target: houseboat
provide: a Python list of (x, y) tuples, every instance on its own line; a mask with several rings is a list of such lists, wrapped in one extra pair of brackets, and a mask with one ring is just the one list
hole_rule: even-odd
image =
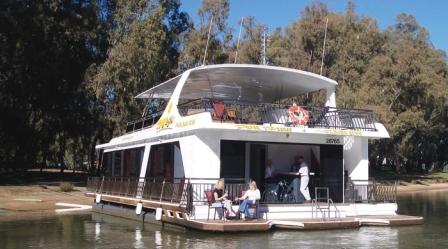
[[(234, 64), (202, 66), (187, 70), (181, 74), (135, 96), (146, 104), (141, 118), (128, 123), (124, 134), (96, 147), (103, 176), (89, 178), (87, 195), (95, 199), (94, 210), (100, 212), (164, 224), (171, 224), (198, 229), (217, 231), (242, 231), (267, 230), (274, 226), (292, 228), (323, 228), (357, 227), (363, 224), (385, 224), (421, 222), (421, 217), (404, 217), (397, 215), (396, 182), (378, 182), (369, 180), (368, 140), (389, 138), (389, 134), (373, 112), (366, 110), (336, 108), (336, 81), (319, 75), (295, 69), (262, 65)], [(217, 219), (214, 207), (207, 197), (207, 192), (213, 190), (217, 179), (225, 179), (225, 189), (232, 200), (247, 189), (247, 182), (251, 179), (256, 181), (262, 193), (260, 202), (250, 211), (256, 215), (256, 220), (223, 222)], [(311, 173), (309, 187), (312, 203), (303, 203), (303, 198), (291, 198), (290, 167), (298, 156), (303, 158)], [(274, 184), (265, 183), (266, 162), (272, 163), (276, 175)], [(308, 93), (321, 97), (322, 106), (304, 105), (303, 99)], [(234, 209), (238, 210), (238, 203), (234, 203)]]

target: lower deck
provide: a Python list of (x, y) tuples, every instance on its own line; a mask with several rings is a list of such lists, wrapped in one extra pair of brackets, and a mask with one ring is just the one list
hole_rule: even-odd
[[(417, 225), (423, 223), (423, 217), (399, 215), (394, 212), (387, 214), (384, 206), (373, 206), (373, 204), (360, 204), (355, 208), (362, 212), (356, 213), (351, 213), (347, 211), (351, 205), (343, 204), (337, 205), (343, 215), (337, 216), (329, 216), (309, 218), (314, 205), (308, 204), (282, 205), (280, 204), (260, 205), (259, 210), (260, 214), (258, 219), (240, 220), (229, 220), (225, 221), (217, 219), (213, 219), (213, 210), (209, 220), (204, 212), (209, 212), (207, 205), (197, 206), (194, 214), (190, 214), (179, 204), (108, 195), (101, 195), (101, 202), (93, 204), (93, 210), (96, 212), (138, 220), (163, 225), (173, 225), (196, 230), (218, 232), (254, 232), (267, 231), (274, 228), (284, 229), (305, 230), (352, 229), (364, 226), (384, 226)], [(137, 216), (136, 211), (137, 203), (142, 203), (143, 209), (142, 213)], [(161, 209), (161, 216), (157, 219), (156, 210)], [(87, 196), (95, 198), (95, 193), (86, 193)], [(375, 209), (375, 212), (361, 211)], [(381, 212), (381, 208), (385, 209)]]

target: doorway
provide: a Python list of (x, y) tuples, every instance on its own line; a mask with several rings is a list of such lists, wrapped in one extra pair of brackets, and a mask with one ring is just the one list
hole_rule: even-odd
[(268, 145), (264, 144), (251, 143), (250, 145), (250, 149), (249, 172), (249, 179), (255, 180), (255, 181), (262, 192), (264, 190), (263, 188), (266, 164), (267, 146)]
[(329, 187), (329, 195), (331, 199), (335, 202), (343, 202), (343, 145), (321, 145), (320, 148), (321, 161), (320, 170), (320, 183), (321, 187)]

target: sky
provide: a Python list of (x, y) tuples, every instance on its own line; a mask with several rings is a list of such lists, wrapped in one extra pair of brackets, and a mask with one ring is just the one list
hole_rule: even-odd
[[(448, 0), (433, 0), (429, 1), (421, 0), (355, 0), (355, 10), (358, 15), (374, 17), (382, 30), (395, 23), (396, 17), (399, 13), (405, 13), (414, 15), (418, 23), (429, 31), (430, 35), (430, 39), (435, 48), (448, 52), (448, 19), (444, 16), (448, 14)], [(239, 30), (238, 21), (245, 16), (254, 16), (258, 22), (268, 25), (271, 31), (278, 27), (285, 27), (299, 18), (304, 6), (311, 4), (314, 0), (230, 0), (230, 11), (228, 23), (233, 26), (235, 30)], [(202, 0), (181, 0), (182, 4), (181, 9), (189, 13), (195, 23), (198, 23), (197, 9), (200, 7)], [(331, 11), (344, 12), (347, 5), (347, 0), (321, 0), (320, 2), (325, 3)]]

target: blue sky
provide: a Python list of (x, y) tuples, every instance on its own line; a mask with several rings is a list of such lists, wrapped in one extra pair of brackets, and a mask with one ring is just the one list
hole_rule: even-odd
[[(420, 25), (426, 28), (430, 34), (430, 39), (435, 47), (448, 53), (448, 20), (446, 17), (448, 14), (448, 0), (433, 0), (429, 1), (421, 0), (355, 0), (356, 11), (358, 15), (375, 17), (381, 29), (383, 29), (395, 23), (395, 19), (398, 14), (402, 12), (414, 15)], [(237, 21), (244, 16), (254, 16), (260, 22), (269, 26), (271, 31), (276, 27), (284, 27), (288, 25), (298, 18), (305, 5), (311, 4), (313, 0), (230, 0), (230, 9), (229, 24), (237, 30), (238, 26)], [(190, 14), (195, 23), (198, 21), (197, 10), (200, 7), (202, 0), (181, 0), (182, 4), (182, 9)], [(347, 5), (347, 0), (320, 0), (324, 3), (333, 11), (340, 12), (344, 12)]]

